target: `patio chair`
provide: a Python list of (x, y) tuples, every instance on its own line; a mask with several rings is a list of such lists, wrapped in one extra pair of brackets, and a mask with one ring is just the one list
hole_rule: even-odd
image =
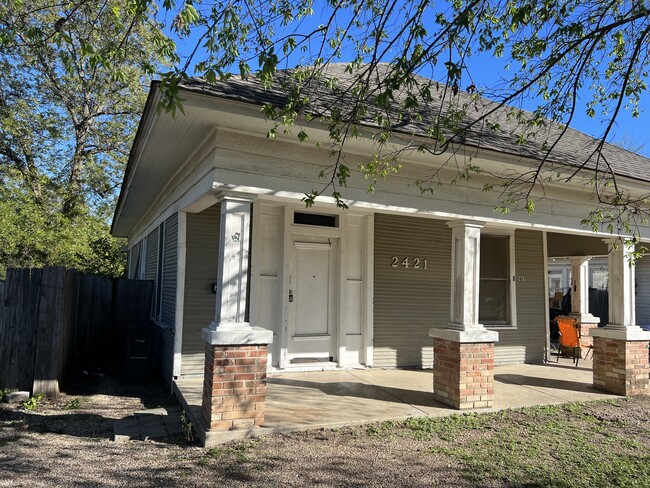
[(559, 350), (556, 361), (558, 363), (563, 347), (572, 351), (572, 359), (576, 367), (578, 366), (578, 362), (581, 357), (582, 349), (581, 350), (580, 329), (576, 319), (568, 317), (557, 317), (556, 319), (559, 330)]

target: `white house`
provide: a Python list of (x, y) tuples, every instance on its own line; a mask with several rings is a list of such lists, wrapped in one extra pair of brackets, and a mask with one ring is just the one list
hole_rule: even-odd
[[(323, 186), (318, 173), (332, 163), (327, 150), (316, 148), (316, 141), (328, 142), (327, 126), (317, 122), (303, 122), (310, 142), (301, 144), (295, 136), (280, 134), (275, 140), (266, 137), (273, 124), (261, 114), (263, 103), (281, 103), (282, 93), (264, 89), (255, 79), (233, 78), (214, 87), (193, 79), (180, 85), (184, 112), (173, 115), (156, 109), (161, 96), (160, 84), (153, 82), (129, 160), (111, 232), (129, 239), (129, 277), (155, 281), (154, 319), (163, 375), (168, 381), (206, 373), (206, 343), (209, 363), (222, 348), (264, 344), (269, 360), (256, 362), (267, 370), (418, 367), (434, 369), (436, 398), (458, 408), (489, 406), (494, 387), (490, 375), (494, 364), (544, 362), (548, 354), (548, 258), (569, 256), (575, 269), (574, 313), (582, 322), (599, 323), (588, 314), (582, 293), (587, 291), (589, 256), (609, 256), (610, 317), (601, 317), (605, 341), (646, 344), (645, 384), (613, 386), (594, 376), (597, 386), (626, 394), (647, 390), (647, 339), (635, 325), (633, 268), (627, 265), (628, 247), (611, 245), (611, 236), (594, 233), (579, 223), (594, 206), (593, 188), (583, 183), (548, 183), (537, 199), (535, 212), (497, 213), (498, 193), (482, 191), (494, 172), (525, 173), (544, 155), (536, 144), (517, 145), (507, 121), (499, 131), (468, 132), (464, 143), (439, 156), (414, 152), (403, 158), (401, 171), (377, 183), (375, 193), (367, 193), (367, 182), (355, 174), (342, 193), (350, 208), (341, 211), (327, 196), (308, 209), (302, 200), (305, 193)], [(650, 188), (649, 159), (608, 145), (604, 150), (622, 185), (633, 195), (646, 194)], [(573, 168), (595, 147), (593, 138), (570, 129), (550, 155), (554, 172)], [(371, 138), (352, 139), (345, 148), (348, 162), (364, 162), (374, 150)], [(264, 420), (225, 422), (215, 408), (204, 404), (208, 428), (248, 428)], [(458, 174), (449, 157), (468, 158), (484, 172), (449, 184)], [(430, 195), (422, 195), (412, 184), (438, 170), (442, 184)], [(423, 138), (416, 123), (403, 125), (395, 146)], [(480, 384), (462, 377), (467, 355), (478, 360)], [(265, 376), (259, 373), (254, 383), (238, 385), (254, 388)], [(650, 227), (641, 228), (643, 238), (650, 238)], [(332, 66), (343, 79), (342, 67)]]

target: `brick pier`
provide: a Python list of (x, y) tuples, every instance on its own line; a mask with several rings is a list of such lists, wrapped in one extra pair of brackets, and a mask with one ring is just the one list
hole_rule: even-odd
[(239, 345), (216, 345), (206, 344), (206, 356), (202, 408), (207, 430), (251, 429), (263, 425), (266, 390), (267, 344)]
[(625, 396), (646, 395), (650, 393), (649, 376), (650, 372), (649, 353), (649, 344), (648, 340), (631, 341), (595, 336), (594, 343), (593, 381), (595, 387), (601, 390)]
[(488, 408), (493, 406), (494, 390), (494, 343), (466, 343), (435, 337), (434, 342), (434, 399), (458, 409)]

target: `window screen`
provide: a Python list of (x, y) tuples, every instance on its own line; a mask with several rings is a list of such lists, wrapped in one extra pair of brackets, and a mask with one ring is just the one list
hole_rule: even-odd
[(480, 247), (480, 277), (479, 300), (479, 322), (488, 325), (505, 325), (511, 323), (510, 310), (510, 248), (509, 236), (498, 236), (482, 235)]

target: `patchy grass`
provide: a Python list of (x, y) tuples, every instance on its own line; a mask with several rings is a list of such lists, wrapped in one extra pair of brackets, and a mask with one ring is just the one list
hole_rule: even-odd
[(116, 443), (111, 440), (113, 420), (132, 415), (134, 411), (166, 401), (166, 389), (156, 389), (136, 397), (130, 389), (123, 393), (111, 382), (99, 394), (85, 395), (81, 392), (40, 403), (36, 411), (27, 411), (18, 405), (0, 404), (0, 466), (10, 470), (0, 478), (0, 486), (29, 486), (47, 472), (47, 486), (70, 486), (82, 480), (88, 484), (107, 486), (218, 486), (303, 487), (385, 486), (414, 488), (435, 486), (466, 487), (646, 487), (650, 478), (650, 397), (535, 407), (482, 414), (470, 413), (437, 418), (421, 417), (350, 427), (281, 434), (222, 445), (211, 449), (200, 448), (181, 438), (164, 442), (146, 441)]
[[(490, 479), (512, 485), (533, 487), (614, 486), (646, 487), (650, 478), (650, 424), (639, 422), (633, 432), (628, 429), (629, 421), (615, 416), (601, 415), (594, 404), (573, 403), (555, 406), (541, 406), (494, 413), (455, 415), (443, 418), (409, 418), (401, 426), (420, 440), (429, 440), (434, 436), (451, 445), (430, 449), (431, 454), (443, 454), (461, 463), (463, 477), (471, 484), (478, 484)], [(608, 404), (620, 407), (621, 402), (598, 402), (600, 407)]]

